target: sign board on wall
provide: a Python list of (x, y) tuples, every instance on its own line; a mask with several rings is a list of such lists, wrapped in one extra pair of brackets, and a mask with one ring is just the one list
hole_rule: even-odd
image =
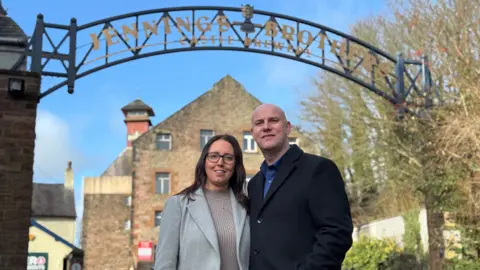
[(27, 270), (48, 270), (48, 253), (29, 253), (27, 259)]
[(149, 261), (153, 260), (153, 246), (152, 242), (144, 241), (140, 241), (138, 245), (138, 260), (141, 261)]

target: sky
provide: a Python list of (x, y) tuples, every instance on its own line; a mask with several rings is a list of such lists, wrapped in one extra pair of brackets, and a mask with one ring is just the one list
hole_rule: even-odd
[[(273, 56), (241, 52), (200, 51), (177, 53), (150, 57), (111, 67), (77, 80), (74, 95), (68, 94), (65, 87), (42, 99), (38, 107), (34, 172), (34, 183), (63, 183), (63, 175), (68, 161), (72, 161), (75, 175), (75, 194), (79, 228), (83, 212), (82, 177), (99, 176), (126, 146), (126, 128), (120, 108), (139, 98), (152, 107), (156, 115), (152, 120), (153, 124), (157, 124), (209, 89), (224, 76), (230, 75), (242, 84), (252, 94), (265, 103), (274, 103), (283, 108), (294, 124), (298, 124), (299, 104), (302, 94), (312, 88), (311, 80), (319, 72), (318, 68), (294, 61)], [(251, 4), (256, 9), (284, 14), (312, 21), (343, 32), (349, 33), (349, 26), (357, 20), (382, 13), (386, 10), (386, 2), (381, 0), (318, 0), (290, 1), (252, 0), (248, 2), (233, 0), (166, 0), (162, 1), (92, 0), (73, 1), (55, 0), (1, 0), (8, 13), (29, 36), (33, 33), (37, 14), (43, 13), (45, 22), (68, 25), (73, 16), (79, 25), (109, 17), (137, 11), (169, 7), (188, 6), (222, 6), (239, 7), (243, 4)], [(42, 92), (58, 82), (45, 77), (42, 81)], [(53, 39), (58, 41), (62, 36), (52, 32)], [(83, 38), (78, 44), (89, 41)]]

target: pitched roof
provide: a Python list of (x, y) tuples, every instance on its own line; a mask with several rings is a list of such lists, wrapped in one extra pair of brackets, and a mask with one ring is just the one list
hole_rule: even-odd
[(199, 96), (165, 119), (157, 124), (153, 128), (139, 136), (134, 142), (139, 140), (147, 134), (151, 132), (154, 132), (155, 128), (175, 117), (176, 115), (181, 113), (188, 109), (194, 104), (202, 100), (208, 100), (212, 94), (216, 93), (230, 89), (236, 89), (232, 91), (239, 91), (239, 97), (241, 96), (240, 94), (246, 94), (250, 99), (252, 103), (252, 110), (263, 103), (260, 100), (247, 91), (243, 85), (228, 74), (213, 85), (213, 88)]
[(125, 148), (122, 152), (107, 169), (103, 172), (101, 176), (128, 176), (132, 175), (133, 170), (132, 165), (132, 149), (130, 148)]
[(155, 115), (152, 108), (144, 103), (142, 100), (138, 99), (136, 99), (121, 109), (124, 114), (125, 114), (129, 111), (143, 110), (147, 111), (149, 116), (155, 116)]
[(2, 15), (6, 16), (4, 15), (7, 15), (7, 13), (5, 9), (4, 9), (2, 4), (2, 0), (0, 0), (0, 17)]
[(65, 189), (64, 184), (47, 184), (33, 183), (32, 208), (32, 217), (55, 217), (72, 218), (76, 218), (75, 202), (73, 190)]
[(22, 38), (22, 39), (27, 37), (25, 33), (12, 18), (8, 17), (7, 14), (6, 10), (4, 9), (0, 0), (0, 38)]

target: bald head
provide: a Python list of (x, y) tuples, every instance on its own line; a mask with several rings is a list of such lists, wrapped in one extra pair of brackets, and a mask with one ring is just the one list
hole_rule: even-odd
[[(272, 158), (279, 153), (285, 152), (289, 148), (288, 136), (291, 130), (291, 125), (287, 119), (285, 112), (278, 106), (271, 104), (262, 104), (255, 109), (252, 114), (252, 135), (257, 144), (265, 155), (272, 154)], [(266, 156), (267, 159), (270, 159)]]
[(263, 114), (266, 112), (272, 112), (280, 117), (286, 122), (288, 122), (287, 117), (285, 113), (281, 108), (276, 105), (272, 104), (260, 104), (252, 113), (252, 125), (253, 125), (255, 117)]

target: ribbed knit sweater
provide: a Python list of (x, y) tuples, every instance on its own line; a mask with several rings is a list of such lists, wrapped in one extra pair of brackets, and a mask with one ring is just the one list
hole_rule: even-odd
[(236, 234), (232, 209), (232, 205), (230, 199), (230, 190), (228, 189), (220, 191), (215, 191), (204, 189), (204, 193), (206, 197), (214, 223), (217, 234), (221, 263), (220, 270), (239, 270), (236, 253)]

